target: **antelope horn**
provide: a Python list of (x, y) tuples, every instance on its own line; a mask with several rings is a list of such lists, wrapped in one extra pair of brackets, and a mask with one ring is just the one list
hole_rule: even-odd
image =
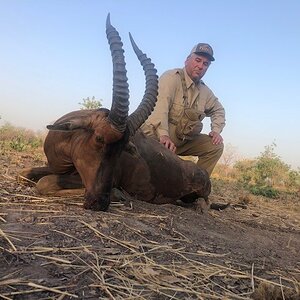
[(120, 38), (119, 34), (115, 28), (111, 25), (110, 20), (110, 14), (108, 14), (106, 22), (106, 33), (112, 57), (113, 67), (113, 85), (112, 104), (108, 119), (116, 128), (116, 129), (122, 133), (126, 130), (126, 123), (128, 115), (129, 105), (129, 92), (127, 80), (124, 54), (123, 45)]
[(158, 80), (157, 71), (153, 63), (151, 63), (151, 59), (146, 56), (137, 46), (132, 37), (130, 33), (129, 34), (130, 40), (135, 53), (137, 56), (144, 70), (146, 86), (143, 98), (141, 102), (135, 111), (128, 116), (127, 124), (130, 134), (130, 135), (134, 135), (137, 130), (146, 120), (154, 109), (157, 100), (158, 88)]

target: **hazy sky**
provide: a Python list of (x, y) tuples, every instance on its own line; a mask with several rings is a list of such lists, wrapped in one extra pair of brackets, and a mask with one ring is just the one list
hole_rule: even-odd
[[(120, 33), (124, 44), (131, 96), (131, 111), (136, 108), (143, 95), (144, 87), (144, 79), (142, 70), (131, 48), (128, 36), (129, 30), (141, 49), (153, 60), (160, 74), (168, 69), (183, 66), (186, 57), (193, 46), (199, 42), (208, 42), (213, 46), (216, 60), (211, 66), (204, 78), (205, 83), (211, 88), (225, 107), (227, 124), (222, 134), (227, 144), (235, 145), (242, 156), (252, 158), (260, 155), (266, 145), (277, 143), (275, 151), (287, 163), (295, 168), (300, 167), (300, 57), (300, 0), (243, 0), (179, 1), (153, 0), (149, 1), (119, 0), (0, 0), (0, 108), (1, 124), (7, 121), (14, 125), (35, 129), (43, 129), (62, 115), (70, 111), (78, 109), (83, 98), (94, 96), (98, 99), (103, 99), (103, 106), (110, 109), (112, 85), (112, 69), (111, 58), (105, 34), (105, 22), (107, 14), (111, 12), (111, 21)], [(206, 123), (206, 132), (210, 129)]]

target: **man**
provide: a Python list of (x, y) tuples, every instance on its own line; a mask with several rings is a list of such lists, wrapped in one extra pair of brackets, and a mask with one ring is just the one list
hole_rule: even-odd
[[(145, 134), (158, 139), (160, 143), (178, 155), (187, 156), (198, 156), (197, 164), (211, 175), (212, 172), (223, 151), (223, 139), (220, 134), (225, 125), (225, 112), (223, 107), (211, 90), (207, 87), (201, 79), (205, 74), (211, 63), (214, 59), (212, 46), (204, 43), (199, 43), (194, 46), (186, 60), (184, 68), (166, 71), (159, 79), (159, 88), (157, 104), (153, 112), (141, 128)], [(208, 135), (200, 133), (203, 127), (202, 120), (206, 117), (210, 117), (211, 121), (211, 130)]]

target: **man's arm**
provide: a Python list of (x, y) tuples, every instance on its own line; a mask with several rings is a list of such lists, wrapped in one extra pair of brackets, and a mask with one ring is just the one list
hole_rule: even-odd
[(154, 110), (148, 119), (147, 123), (153, 124), (157, 131), (158, 138), (163, 135), (169, 135), (169, 124), (168, 126), (169, 111), (173, 103), (176, 91), (176, 78), (171, 71), (167, 71), (159, 77), (158, 92), (157, 101)]
[(223, 142), (223, 138), (220, 134), (222, 131), (225, 125), (225, 110), (224, 108), (217, 98), (209, 88), (209, 95), (208, 100), (205, 107), (205, 115), (211, 118), (211, 131), (208, 135), (212, 137), (212, 143), (215, 144), (220, 144)]
[(146, 122), (152, 126), (156, 129), (156, 133), (159, 140), (164, 146), (174, 152), (175, 152), (176, 148), (174, 144), (171, 140), (169, 136), (169, 125), (168, 121), (169, 117), (169, 111), (173, 103), (176, 92), (177, 86), (177, 82), (175, 73), (171, 73), (171, 71), (168, 71), (161, 76), (159, 80), (159, 87), (157, 100), (156, 105), (154, 110)]

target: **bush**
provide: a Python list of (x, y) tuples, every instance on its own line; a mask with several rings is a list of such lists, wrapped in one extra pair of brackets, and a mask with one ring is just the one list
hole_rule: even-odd
[(9, 142), (10, 148), (19, 152), (21, 152), (25, 150), (26, 150), (27, 146), (25, 143), (23, 138), (21, 137), (23, 136), (20, 136), (13, 139), (13, 140)]
[(299, 171), (291, 170), (288, 173), (288, 175), (285, 181), (285, 186), (289, 188), (293, 188), (297, 190), (300, 190), (300, 173)]
[(257, 195), (262, 195), (267, 197), (274, 198), (278, 196), (278, 191), (290, 193), (300, 193), (300, 167), (298, 170), (294, 170), (279, 157), (274, 151), (276, 146), (274, 142), (270, 145), (265, 147), (263, 152), (257, 157), (253, 159), (244, 159), (236, 160), (237, 156), (234, 151), (234, 147), (230, 146), (225, 158), (220, 160), (216, 166), (212, 175), (212, 177), (228, 181), (236, 181), (241, 184), (243, 187)]
[(237, 180), (245, 185), (254, 187), (254, 193), (273, 195), (272, 188), (286, 189), (290, 191), (294, 191), (299, 190), (300, 186), (300, 173), (291, 169), (290, 166), (283, 162), (279, 156), (274, 153), (274, 149), (276, 145), (274, 143), (270, 146), (266, 146), (264, 152), (262, 152), (260, 156), (255, 159), (238, 161), (234, 166), (236, 180)]
[(22, 128), (16, 127), (8, 123), (0, 127), (0, 142), (1, 140), (0, 146), (2, 150), (14, 150), (20, 152), (30, 149), (35, 149), (41, 147), (43, 144), (44, 134), (30, 130)]
[(255, 195), (259, 195), (274, 199), (279, 197), (279, 192), (272, 187), (268, 186), (251, 186), (248, 188), (251, 193)]
[(234, 166), (235, 174), (235, 179), (239, 182), (246, 185), (253, 184), (255, 183), (255, 177), (256, 177), (255, 173), (256, 165), (256, 161), (254, 160), (245, 159), (247, 160), (242, 160), (237, 162)]

